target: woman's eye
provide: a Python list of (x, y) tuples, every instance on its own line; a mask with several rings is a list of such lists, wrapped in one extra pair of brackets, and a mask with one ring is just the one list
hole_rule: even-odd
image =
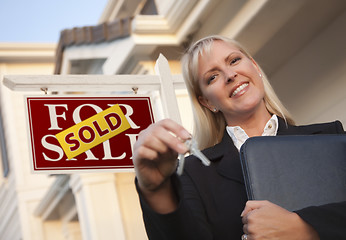
[(213, 75), (209, 77), (207, 81), (208, 86), (217, 76), (218, 75)]
[(240, 60), (242, 59), (239, 57), (235, 57), (237, 58), (232, 59), (230, 63), (231, 65), (234, 64)]

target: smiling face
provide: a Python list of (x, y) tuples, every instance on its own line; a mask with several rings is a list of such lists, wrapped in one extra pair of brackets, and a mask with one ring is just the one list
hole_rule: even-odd
[(212, 44), (209, 52), (199, 56), (198, 73), (198, 78), (200, 89), (203, 95), (198, 97), (200, 103), (212, 111), (216, 109), (222, 112), (228, 125), (237, 125), (245, 119), (257, 115), (269, 114), (264, 103), (264, 87), (260, 71), (255, 62), (242, 53), (238, 48), (231, 44), (216, 39)]

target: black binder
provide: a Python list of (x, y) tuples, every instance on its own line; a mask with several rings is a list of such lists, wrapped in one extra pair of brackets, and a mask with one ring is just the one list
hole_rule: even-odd
[(240, 152), (241, 163), (247, 192), (249, 200), (268, 200), (291, 211), (297, 210), (310, 206), (316, 206), (335, 202), (346, 201), (346, 135), (314, 135), (312, 136), (291, 136), (257, 137), (249, 138), (242, 146)]

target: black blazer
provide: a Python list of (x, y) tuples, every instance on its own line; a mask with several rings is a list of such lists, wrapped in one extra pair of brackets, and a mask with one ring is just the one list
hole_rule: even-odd
[[(193, 240), (216, 239), (223, 240), (234, 239), (239, 240), (243, 234), (240, 214), (244, 208), (247, 200), (246, 192), (238, 152), (227, 132), (226, 131), (223, 138), (220, 143), (210, 148), (204, 150), (203, 152), (212, 162), (211, 166), (207, 167), (203, 165), (196, 157), (192, 156), (188, 157), (185, 163), (184, 174), (180, 177), (172, 176), (173, 184), (179, 198), (179, 205), (177, 210), (169, 214), (156, 214), (146, 203), (138, 190), (143, 213), (143, 217), (147, 233), (150, 240)], [(340, 239), (346, 237), (346, 226), (342, 225), (346, 223), (346, 202), (343, 203), (333, 204), (320, 207), (313, 207), (304, 209), (297, 212), (302, 218), (313, 226), (319, 233), (321, 238), (330, 239), (332, 235)], [(329, 123), (308, 125), (304, 126), (294, 126), (288, 125), (279, 117), (279, 124), (278, 135), (300, 135), (323, 134), (343, 134), (344, 132), (342, 125), (339, 121)]]

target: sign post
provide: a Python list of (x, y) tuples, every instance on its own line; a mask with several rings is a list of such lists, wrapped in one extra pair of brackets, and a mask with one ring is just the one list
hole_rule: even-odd
[[(151, 100), (149, 96), (142, 96), (135, 94), (124, 97), (116, 97), (63, 95), (47, 95), (26, 98), (32, 160), (32, 168), (34, 172), (55, 173), (68, 173), (76, 171), (128, 171), (133, 169), (132, 158), (132, 147), (140, 132), (154, 122), (154, 114)], [(58, 92), (62, 91), (79, 92), (132, 92), (134, 89), (147, 92), (154, 91), (160, 91), (162, 108), (165, 118), (170, 118), (181, 124), (175, 89), (186, 88), (181, 75), (171, 75), (167, 59), (161, 54), (155, 65), (157, 75), (69, 75), (31, 76), (19, 75), (5, 76), (3, 84), (13, 91), (44, 91)]]

